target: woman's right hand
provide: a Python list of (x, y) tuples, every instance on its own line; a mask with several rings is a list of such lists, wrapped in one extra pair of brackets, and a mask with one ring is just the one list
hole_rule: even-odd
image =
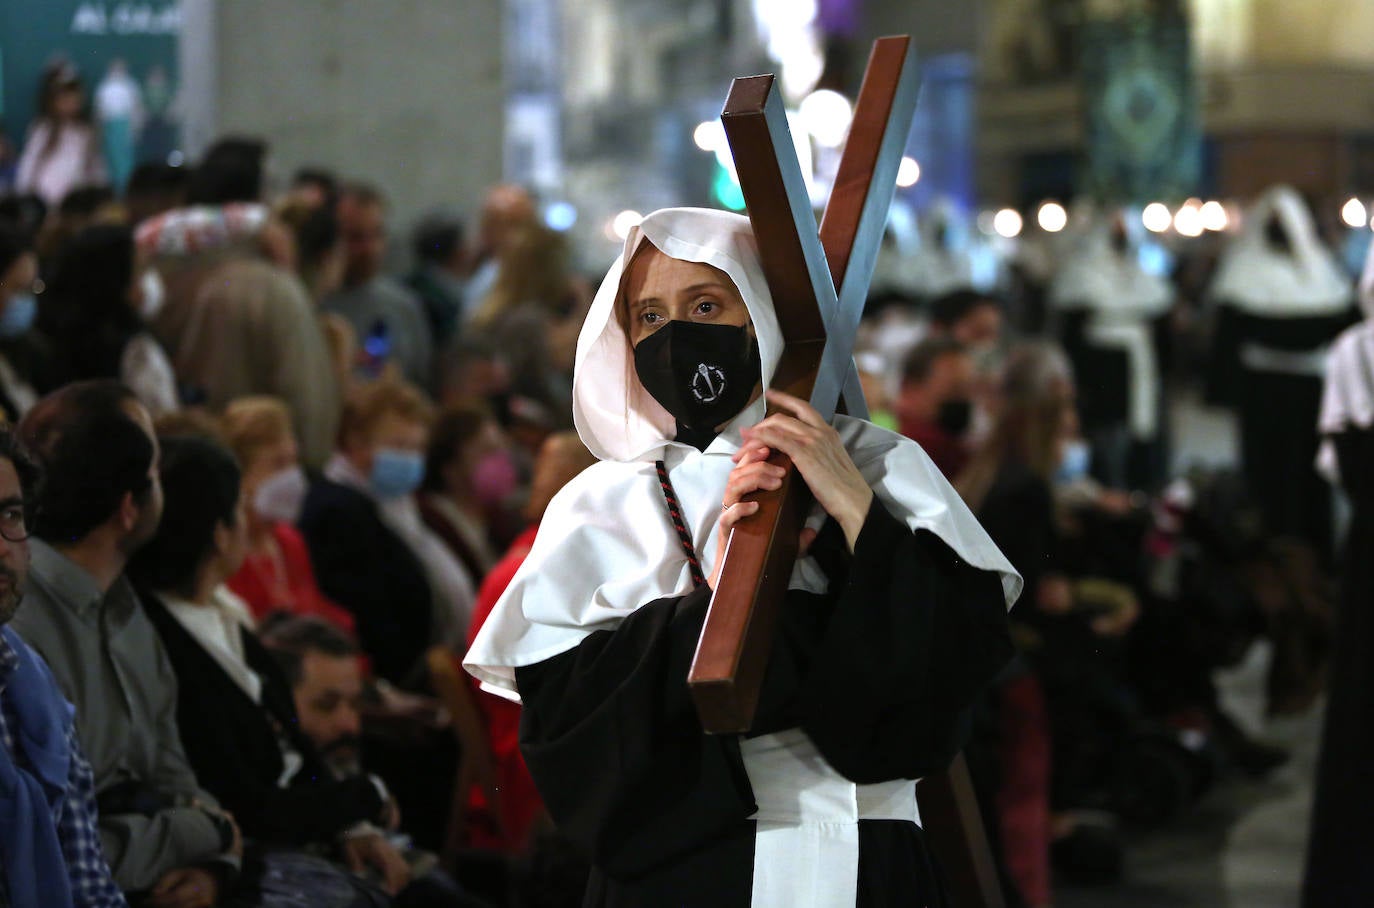
[(785, 473), (783, 469), (767, 462), (772, 450), (766, 446), (746, 444), (731, 457), (736, 465), (729, 474), (717, 528), (717, 553), (712, 575), (708, 582), (712, 589), (716, 589), (729, 535), (734, 526), (742, 520), (757, 513), (759, 506), (758, 502), (741, 500), (753, 492), (763, 490), (776, 490), (781, 486)]

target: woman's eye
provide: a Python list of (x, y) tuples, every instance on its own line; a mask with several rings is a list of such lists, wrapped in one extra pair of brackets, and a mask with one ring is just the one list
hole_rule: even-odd
[(705, 315), (710, 314), (716, 310), (717, 306), (715, 302), (710, 300), (703, 300), (697, 303), (697, 313)]
[(658, 312), (646, 311), (640, 315), (641, 321), (645, 324), (656, 324), (661, 320), (661, 316)]

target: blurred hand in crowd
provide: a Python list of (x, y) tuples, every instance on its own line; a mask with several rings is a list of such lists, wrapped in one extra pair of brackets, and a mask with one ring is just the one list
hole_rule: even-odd
[(200, 867), (186, 867), (172, 870), (165, 874), (152, 889), (146, 903), (151, 908), (212, 908), (218, 902), (219, 888), (218, 878), (210, 871)]
[(381, 876), (381, 885), (390, 895), (395, 895), (410, 882), (410, 867), (400, 852), (381, 835), (366, 835), (346, 840), (343, 845), (343, 852), (348, 865), (355, 873), (362, 874), (369, 869), (376, 871)]

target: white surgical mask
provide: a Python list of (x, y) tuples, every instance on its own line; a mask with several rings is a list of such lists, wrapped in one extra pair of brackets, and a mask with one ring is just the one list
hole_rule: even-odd
[(159, 314), (165, 302), (165, 285), (158, 271), (152, 268), (146, 268), (141, 278), (141, 301), (137, 312), (144, 321), (151, 321)]
[(256, 513), (266, 521), (294, 524), (299, 519), (308, 488), (305, 474), (299, 466), (291, 466), (278, 471), (270, 476), (259, 485), (253, 497), (253, 506)]
[(1059, 482), (1068, 483), (1077, 481), (1087, 476), (1091, 466), (1091, 450), (1088, 444), (1081, 438), (1065, 443), (1056, 477)]

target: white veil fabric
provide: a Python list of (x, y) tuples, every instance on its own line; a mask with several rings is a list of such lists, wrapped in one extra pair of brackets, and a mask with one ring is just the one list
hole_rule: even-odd
[[(693, 580), (678, 536), (670, 522), (654, 464), (664, 460), (704, 571), (709, 577), (717, 557), (716, 530), (732, 456), (741, 443), (739, 428), (759, 421), (766, 410), (762, 398), (745, 408), (703, 452), (673, 440), (676, 422), (643, 388), (635, 375), (631, 347), (616, 315), (623, 273), (645, 241), (671, 257), (713, 265), (731, 277), (746, 302), (758, 342), (763, 382), (770, 380), (784, 345), (747, 217), (705, 209), (667, 209), (649, 214), (630, 235), (596, 295), (579, 338), (573, 387), (575, 424), (584, 443), (601, 460), (567, 485), (549, 505), (532, 549), (466, 655), (463, 666), (494, 693), (518, 700), (513, 668), (534, 664), (570, 650), (594, 630), (610, 629), (646, 602), (691, 592)], [(910, 527), (935, 533), (969, 564), (1000, 573), (1008, 609), (1020, 593), (1021, 579), (919, 445), (863, 421), (837, 416), (835, 425), (855, 462), (883, 504)], [(823, 592), (826, 578), (812, 558), (799, 559), (791, 579), (791, 588)]]
[[(1297, 191), (1283, 184), (1266, 191), (1247, 213), (1240, 233), (1224, 251), (1208, 293), (1214, 301), (1230, 304), (1249, 314), (1265, 317), (1317, 316), (1337, 313), (1351, 305), (1351, 285), (1332, 252), (1321, 241), (1309, 209)], [(1271, 218), (1276, 218), (1288, 238), (1291, 249), (1286, 253), (1272, 248), (1264, 233)]]
[[(1320, 432), (1327, 436), (1354, 429), (1368, 429), (1374, 425), (1374, 245), (1371, 245), (1359, 285), (1360, 304), (1365, 315), (1364, 321), (1346, 330), (1335, 342), (1328, 358), (1318, 427)], [(1317, 468), (1322, 475), (1334, 482), (1339, 480), (1335, 451), (1327, 438), (1318, 453)]]

